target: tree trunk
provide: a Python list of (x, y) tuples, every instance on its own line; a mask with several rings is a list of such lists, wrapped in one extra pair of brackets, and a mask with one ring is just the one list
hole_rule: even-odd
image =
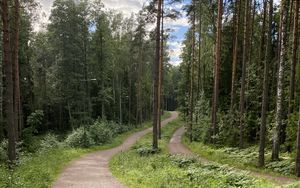
[(246, 80), (246, 76), (247, 66), (249, 62), (249, 20), (250, 4), (251, 0), (246, 0), (245, 3), (245, 7), (246, 7), (245, 11), (244, 22), (244, 30), (243, 49), (243, 56), (242, 75), (241, 81), (240, 100), (240, 141), (239, 143), (240, 147), (243, 147), (244, 141), (244, 133), (245, 113), (245, 92)]
[(236, 77), (236, 73), (238, 61), (238, 55), (239, 41), (240, 23), (240, 16), (241, 4), (242, 4), (240, 0), (236, 0), (235, 6), (236, 11), (235, 12), (235, 23), (234, 40), (233, 57), (232, 70), (231, 89), (231, 96), (230, 111), (233, 112), (235, 96), (235, 89)]
[(195, 0), (193, 0), (193, 8), (192, 25), (192, 59), (191, 63), (190, 84), (190, 89), (189, 106), (189, 140), (191, 143), (193, 139), (192, 135), (193, 123), (194, 103), (194, 78), (195, 60), (195, 15)]
[(286, 34), (287, 28), (286, 29), (287, 23), (287, 21), (289, 0), (282, 0), (281, 3), (282, 12), (280, 20), (281, 20), (280, 42), (280, 56), (279, 63), (278, 80), (277, 87), (276, 108), (276, 121), (275, 126), (273, 129), (273, 141), (272, 156), (272, 160), (279, 160), (280, 139), (280, 132), (282, 128), (282, 119), (283, 103), (284, 95), (283, 97), (284, 83), (284, 71), (287, 52), (287, 45), (286, 47), (287, 39), (287, 32)]
[(154, 67), (154, 85), (153, 89), (154, 89), (153, 109), (153, 149), (158, 149), (158, 125), (157, 123), (159, 118), (157, 117), (159, 116), (158, 111), (159, 107), (157, 107), (161, 104), (158, 104), (159, 92), (159, 72), (160, 52), (160, 30), (161, 22), (160, 24), (161, 18), (161, 10), (162, 0), (158, 0), (157, 5), (158, 9), (157, 10), (157, 16), (156, 35), (156, 49)]
[(14, 88), (13, 80), (12, 63), (10, 57), (11, 52), (10, 50), (9, 23), (9, 13), (8, 0), (2, 0), (1, 5), (1, 14), (3, 25), (3, 63), (4, 67), (5, 83), (4, 101), (5, 103), (5, 112), (6, 126), (8, 134), (8, 155), (9, 161), (12, 165), (15, 162), (16, 158), (16, 130), (14, 118), (14, 102), (13, 104), (14, 98), (13, 90)]
[(288, 112), (289, 114), (293, 113), (295, 94), (295, 84), (296, 68), (297, 60), (298, 42), (298, 30), (299, 12), (299, 1), (297, 0), (295, 1), (294, 10), (294, 17), (293, 30), (292, 49), (291, 69), (290, 85), (289, 100), (289, 108)]
[(296, 176), (299, 177), (300, 177), (300, 107), (299, 109), (299, 119), (298, 124), (297, 139), (297, 148), (296, 163)]
[(221, 45), (222, 25), (223, 5), (223, 0), (218, 0), (218, 11), (217, 24), (216, 41), (215, 48), (214, 69), (215, 70), (214, 75), (214, 87), (213, 91), (212, 108), (212, 120), (211, 131), (210, 135), (213, 143), (214, 141), (213, 137), (216, 135), (217, 131), (217, 109), (219, 94), (220, 73), (221, 53)]
[(162, 0), (161, 17), (161, 31), (160, 54), (159, 72), (159, 88), (158, 107), (158, 128), (159, 126), (158, 133), (158, 138), (161, 139), (161, 100), (162, 93), (163, 71), (163, 65), (164, 41), (164, 7), (164, 3)]
[(264, 71), (263, 90), (262, 107), (261, 118), (260, 133), (259, 154), (259, 161), (258, 165), (261, 167), (264, 166), (265, 162), (265, 155), (264, 157), (265, 151), (266, 130), (267, 120), (267, 112), (269, 100), (269, 66), (272, 60), (271, 54), (272, 52), (272, 31), (273, 11), (273, 0), (269, 0), (269, 16), (268, 21), (269, 19), (268, 30), (267, 41), (267, 45), (264, 63)]
[(12, 61), (13, 67), (12, 65), (13, 73), (13, 79), (14, 87), (13, 91), (14, 105), (14, 113), (15, 129), (16, 139), (20, 136), (21, 128), (21, 116), (20, 118), (21, 112), (20, 89), (19, 80), (19, 58), (18, 54), (19, 50), (19, 30), (20, 20), (19, 11), (20, 7), (19, 0), (14, 0), (14, 20), (13, 33), (12, 40), (13, 38), (12, 51)]

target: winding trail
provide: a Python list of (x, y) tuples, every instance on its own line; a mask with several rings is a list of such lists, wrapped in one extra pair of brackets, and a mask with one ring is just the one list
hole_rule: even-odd
[[(109, 169), (109, 162), (112, 157), (118, 153), (122, 152), (127, 150), (143, 136), (152, 131), (152, 127), (147, 129), (133, 134), (124, 141), (122, 145), (111, 149), (92, 153), (85, 156), (73, 162), (65, 168), (58, 178), (56, 182), (51, 186), (54, 188), (70, 188), (68, 187), (77, 188), (126, 188), (117, 179), (113, 177)], [(178, 117), (178, 112), (171, 112), (171, 117), (161, 122), (163, 126), (174, 120)]]
[[(174, 133), (169, 143), (168, 148), (170, 153), (172, 154), (176, 154), (188, 156), (197, 156), (197, 159), (201, 162), (205, 164), (212, 163), (217, 163), (215, 162), (210, 160), (202, 157), (193, 153), (189, 148), (182, 144), (182, 138), (185, 132), (185, 127), (181, 127)], [(278, 185), (285, 185), (291, 183), (293, 183), (299, 181), (299, 179), (285, 176), (269, 174), (269, 173), (250, 171), (251, 170), (246, 170), (233, 167), (237, 171), (244, 171), (248, 172), (250, 176), (261, 178), (265, 179)]]

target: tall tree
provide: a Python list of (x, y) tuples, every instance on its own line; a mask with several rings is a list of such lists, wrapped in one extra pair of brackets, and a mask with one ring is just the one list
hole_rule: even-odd
[(300, 177), (300, 107), (299, 109), (299, 118), (298, 123), (297, 138), (297, 148), (296, 163), (296, 176), (299, 177)]
[(294, 7), (293, 30), (292, 48), (291, 67), (290, 85), (289, 96), (289, 108), (288, 112), (289, 114), (293, 113), (295, 95), (295, 91), (296, 73), (297, 56), (298, 48), (298, 37), (299, 29), (298, 31), (299, 19), (299, 1), (297, 0), (294, 3)]
[(190, 92), (189, 101), (189, 139), (191, 143), (193, 139), (192, 135), (193, 127), (193, 122), (194, 104), (194, 83), (195, 65), (195, 39), (196, 25), (195, 21), (196, 19), (196, 15), (195, 8), (196, 10), (195, 4), (195, 0), (193, 0), (192, 9), (192, 42), (191, 47), (192, 51), (191, 62), (190, 81), (190, 89), (189, 94)]
[(233, 55), (232, 69), (231, 88), (231, 95), (230, 110), (233, 111), (235, 96), (235, 89), (236, 79), (236, 75), (238, 60), (239, 39), (240, 27), (240, 18), (241, 6), (242, 4), (240, 0), (236, 0), (235, 5), (234, 24), (235, 28), (234, 32), (234, 36)]
[(243, 49), (243, 54), (242, 73), (241, 83), (240, 98), (240, 143), (240, 147), (243, 147), (244, 141), (244, 134), (245, 114), (245, 95), (246, 77), (247, 66), (249, 63), (249, 51), (250, 41), (249, 42), (250, 37), (249, 34), (250, 30), (249, 32), (250, 23), (249, 25), (250, 20), (251, 0), (245, 0), (245, 5), (244, 24), (244, 30)]
[[(265, 143), (266, 137), (267, 113), (269, 94), (269, 66), (272, 60), (271, 54), (272, 52), (272, 36), (273, 6), (273, 0), (269, 0), (268, 24), (267, 41), (265, 57), (264, 62), (264, 73), (263, 88), (263, 92), (261, 116), (260, 135), (259, 150), (259, 161), (258, 163), (260, 167), (264, 166), (265, 160)], [(267, 9), (263, 10), (266, 11), (266, 10)]]
[(160, 97), (159, 90), (159, 73), (160, 53), (160, 38), (161, 14), (161, 10), (162, 0), (158, 0), (157, 3), (157, 7), (156, 34), (156, 43), (155, 60), (153, 68), (154, 68), (153, 74), (154, 80), (153, 85), (154, 85), (153, 89), (154, 89), (153, 109), (153, 145), (153, 149), (158, 149), (158, 117), (160, 114), (158, 110), (159, 109), (158, 98)]
[(217, 26), (216, 39), (214, 53), (214, 79), (213, 93), (212, 102), (212, 119), (211, 132), (210, 134), (211, 138), (215, 136), (217, 132), (217, 116), (219, 92), (220, 78), (220, 74), (221, 54), (221, 45), (222, 39), (221, 41), (222, 31), (222, 25), (223, 5), (223, 0), (218, 0), (218, 7)]
[(18, 136), (21, 132), (21, 110), (20, 89), (19, 68), (19, 43), (20, 23), (20, 4), (19, 0), (14, 0), (14, 18), (13, 16), (14, 23), (12, 29), (13, 27), (13, 34), (12, 38), (13, 42), (12, 47), (12, 57), (13, 71), (14, 95), (13, 94), (14, 102), (14, 118), (16, 129), (16, 136)]
[(163, 74), (163, 63), (164, 57), (163, 59), (164, 53), (164, 1), (162, 1), (161, 14), (161, 31), (160, 54), (159, 74), (159, 93), (160, 97), (158, 99), (158, 115), (159, 113), (158, 122), (158, 128), (159, 126), (158, 134), (158, 138), (161, 139), (161, 108), (163, 108), (162, 105), (162, 92)]
[(282, 0), (281, 3), (281, 15), (280, 20), (281, 24), (281, 28), (279, 33), (280, 37), (280, 51), (279, 64), (278, 77), (277, 86), (276, 107), (276, 119), (275, 126), (273, 129), (273, 139), (272, 156), (272, 160), (277, 160), (279, 159), (280, 139), (280, 134), (282, 127), (283, 119), (282, 115), (283, 111), (284, 93), (283, 95), (284, 89), (284, 70), (286, 65), (287, 51), (287, 24), (288, 16), (289, 4), (289, 0)]
[(4, 107), (5, 105), (5, 118), (6, 126), (8, 134), (8, 155), (10, 163), (14, 163), (16, 159), (16, 130), (14, 118), (14, 96), (13, 92), (14, 88), (13, 79), (13, 67), (10, 55), (11, 51), (10, 50), (10, 42), (9, 19), (9, 9), (8, 0), (3, 0), (1, 3), (1, 14), (3, 26), (3, 60), (5, 80), (4, 103), (5, 101)]

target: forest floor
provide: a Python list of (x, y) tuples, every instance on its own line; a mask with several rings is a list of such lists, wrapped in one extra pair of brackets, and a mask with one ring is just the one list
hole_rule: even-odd
[[(118, 180), (113, 177), (109, 169), (109, 162), (112, 157), (118, 153), (128, 150), (134, 144), (142, 137), (148, 133), (152, 132), (152, 128), (148, 128), (148, 129), (138, 132), (132, 135), (125, 140), (122, 145), (111, 149), (97, 152), (89, 154), (73, 162), (65, 168), (56, 181), (53, 185), (54, 188), (71, 187), (87, 187), (91, 188), (108, 187), (112, 188), (115, 187), (124, 187)], [(171, 117), (161, 122), (163, 126), (174, 120), (178, 117), (178, 112), (171, 112)]]
[[(174, 133), (172, 137), (168, 146), (168, 148), (171, 154), (177, 154), (187, 156), (192, 156), (197, 157), (198, 160), (202, 163), (207, 164), (212, 163), (216, 163), (216, 162), (207, 158), (200, 156), (199, 155), (192, 152), (186, 145), (182, 144), (183, 137), (185, 132), (185, 127), (181, 127)], [(246, 170), (249, 175), (252, 176), (264, 179), (274, 183), (280, 186), (290, 184), (298, 181), (300, 180), (292, 177), (277, 175), (272, 174), (268, 173), (252, 171), (250, 170)], [(240, 169), (235, 167), (233, 168), (238, 171), (238, 170), (245, 171), (244, 169)]]

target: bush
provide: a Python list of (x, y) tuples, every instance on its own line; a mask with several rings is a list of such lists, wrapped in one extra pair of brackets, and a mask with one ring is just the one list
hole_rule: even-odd
[(2, 140), (4, 141), (0, 142), (0, 163), (2, 162), (6, 162), (8, 159), (7, 153), (8, 141), (6, 140)]
[(174, 164), (181, 168), (187, 167), (197, 162), (196, 158), (189, 157), (185, 157), (180, 155), (173, 155), (171, 156), (170, 157), (170, 161)]
[(153, 148), (149, 146), (150, 147), (146, 146), (142, 146), (144, 147), (140, 147), (136, 149), (136, 152), (141, 156), (147, 156), (159, 153), (161, 150), (159, 149), (153, 149)]
[(95, 144), (91, 136), (88, 131), (84, 130), (84, 128), (82, 127), (75, 130), (70, 134), (67, 137), (65, 141), (66, 144), (71, 147), (87, 147), (91, 146)]
[(57, 136), (51, 133), (47, 134), (41, 141), (40, 147), (40, 151), (48, 151), (50, 149), (57, 148), (61, 145), (59, 141), (58, 140)]
[(102, 144), (110, 142), (112, 140), (113, 132), (106, 126), (108, 125), (103, 122), (96, 121), (93, 125), (89, 127), (89, 136), (90, 134), (92, 141), (93, 139), (94, 144)]

